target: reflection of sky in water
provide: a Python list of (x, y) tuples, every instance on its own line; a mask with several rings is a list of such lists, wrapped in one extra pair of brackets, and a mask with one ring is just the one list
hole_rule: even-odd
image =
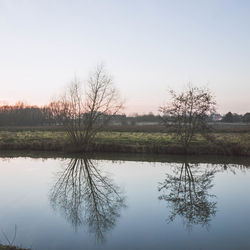
[[(114, 227), (105, 233), (105, 242), (103, 243), (97, 241), (93, 233), (89, 232), (88, 226), (81, 225), (76, 232), (72, 226), (65, 218), (60, 209), (53, 210), (49, 198), (51, 194), (51, 189), (56, 181), (57, 173), (63, 170), (67, 161), (51, 159), (46, 160), (25, 158), (16, 158), (0, 162), (0, 227), (11, 239), (16, 224), (18, 228), (15, 244), (39, 249), (145, 249), (250, 249), (250, 214), (249, 210), (250, 200), (249, 196), (250, 184), (250, 170), (241, 170), (232, 166), (226, 170), (221, 166), (199, 164), (199, 172), (216, 168), (216, 172), (212, 180), (213, 187), (208, 190), (208, 194), (215, 195), (216, 207), (216, 215), (212, 216), (208, 228), (193, 224), (192, 230), (187, 230), (183, 224), (183, 219), (179, 215), (171, 222), (167, 224), (167, 219), (170, 213), (167, 201), (157, 199), (162, 194), (158, 190), (159, 184), (166, 180), (166, 174), (173, 174), (179, 164), (139, 162), (129, 161), (125, 162), (99, 161), (92, 161), (102, 176), (107, 176), (112, 183), (124, 193), (126, 208), (120, 208), (120, 216), (116, 218)], [(2, 234), (0, 240), (4, 241)]]

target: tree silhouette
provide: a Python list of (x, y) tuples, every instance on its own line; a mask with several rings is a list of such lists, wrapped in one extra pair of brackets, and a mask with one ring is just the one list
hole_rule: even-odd
[(189, 164), (185, 162), (178, 168), (176, 168), (173, 175), (169, 174), (166, 175), (166, 178), (163, 183), (160, 183), (158, 190), (164, 193), (158, 197), (160, 200), (164, 200), (168, 202), (168, 206), (170, 209), (170, 215), (167, 222), (175, 221), (174, 220), (178, 214), (181, 218), (182, 217), (184, 225), (189, 229), (192, 229), (192, 225), (197, 224), (208, 227), (210, 221), (212, 216), (215, 216), (216, 212), (216, 204), (218, 203), (211, 199), (216, 197), (214, 195), (210, 195), (208, 191), (213, 187), (212, 180), (216, 171), (213, 168), (213, 170), (201, 172), (202, 170), (197, 168), (193, 169)]
[[(112, 78), (106, 71), (103, 65), (98, 65), (92, 73), (91, 73), (85, 86), (76, 77), (70, 84), (63, 95), (55, 103), (56, 111), (58, 115), (56, 117), (60, 118), (59, 120), (63, 125), (71, 142), (76, 146), (83, 151), (89, 151), (89, 147), (93, 142), (97, 134), (111, 119), (114, 116), (123, 108), (123, 100), (122, 102), (117, 88), (116, 88)], [(83, 89), (85, 87), (85, 92)]]
[(210, 129), (208, 125), (208, 117), (215, 113), (216, 111), (215, 107), (216, 103), (214, 97), (209, 89), (201, 87), (196, 87), (189, 84), (187, 89), (179, 93), (175, 92), (174, 90), (170, 90), (169, 93), (171, 97), (171, 102), (167, 104), (160, 107), (159, 110), (160, 111), (163, 124), (168, 128), (174, 128), (175, 134), (177, 138), (182, 145), (186, 153), (188, 151), (190, 143), (191, 143), (196, 133), (199, 132), (203, 134), (207, 138), (206, 134)]
[(109, 177), (102, 175), (99, 169), (94, 165), (92, 161), (85, 157), (78, 159), (71, 159), (64, 170), (58, 174), (59, 176), (57, 181), (51, 191), (50, 199), (53, 209), (60, 209), (66, 218), (73, 226), (76, 231), (78, 227), (84, 224), (88, 226), (90, 232), (95, 234), (96, 239), (101, 241), (105, 240), (105, 233), (114, 227), (117, 219), (120, 216), (121, 208), (125, 207), (125, 199), (119, 187), (115, 185)]

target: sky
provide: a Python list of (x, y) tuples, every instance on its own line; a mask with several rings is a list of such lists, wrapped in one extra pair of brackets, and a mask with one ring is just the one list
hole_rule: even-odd
[(229, 111), (243, 114), (250, 111), (250, 6), (250, 1), (244, 0), (125, 0), (0, 0), (0, 103), (7, 102), (13, 104), (20, 100), (30, 104), (45, 105), (56, 95), (62, 92), (65, 87), (76, 75), (85, 83), (90, 71), (98, 64), (104, 63), (107, 71), (113, 76), (116, 85), (125, 101), (125, 113), (130, 114), (136, 113), (143, 114), (151, 112), (158, 113), (158, 107), (168, 101), (168, 89), (174, 89), (180, 91), (189, 82), (196, 86), (208, 86), (216, 97), (218, 113), (225, 113)]

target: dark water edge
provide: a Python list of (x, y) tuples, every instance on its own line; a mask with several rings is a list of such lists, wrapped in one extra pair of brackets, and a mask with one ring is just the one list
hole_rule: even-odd
[(71, 152), (49, 151), (27, 150), (0, 150), (0, 158), (15, 158), (22, 157), (47, 159), (50, 158), (56, 159), (57, 158), (61, 158), (65, 159), (70, 158), (82, 158), (83, 156), (87, 157), (91, 159), (100, 160), (123, 161), (153, 162), (172, 163), (179, 163), (188, 162), (192, 164), (200, 163), (221, 164), (234, 164), (241, 165), (245, 167), (250, 167), (250, 157), (246, 156), (236, 156), (214, 155), (191, 155), (169, 154), (158, 154), (148, 153), (150, 154), (142, 153), (112, 153), (108, 152), (102, 153), (103, 152), (91, 153), (75, 153)]

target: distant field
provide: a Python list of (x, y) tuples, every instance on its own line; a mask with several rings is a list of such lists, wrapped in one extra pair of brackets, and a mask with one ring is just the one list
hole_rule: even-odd
[[(147, 123), (143, 122), (145, 123), (138, 123), (135, 125), (110, 125), (104, 128), (103, 127), (103, 131), (122, 132), (142, 132), (155, 133), (174, 132), (160, 124), (151, 123)], [(250, 132), (250, 124), (248, 123), (223, 123), (220, 122), (216, 123), (212, 123), (210, 124), (211, 126), (214, 130), (214, 132), (229, 133), (239, 133)], [(0, 131), (12, 131), (16, 132), (21, 131), (56, 131), (60, 132), (65, 130), (62, 126), (49, 126), (45, 125), (47, 126), (18, 126), (0, 127)]]

